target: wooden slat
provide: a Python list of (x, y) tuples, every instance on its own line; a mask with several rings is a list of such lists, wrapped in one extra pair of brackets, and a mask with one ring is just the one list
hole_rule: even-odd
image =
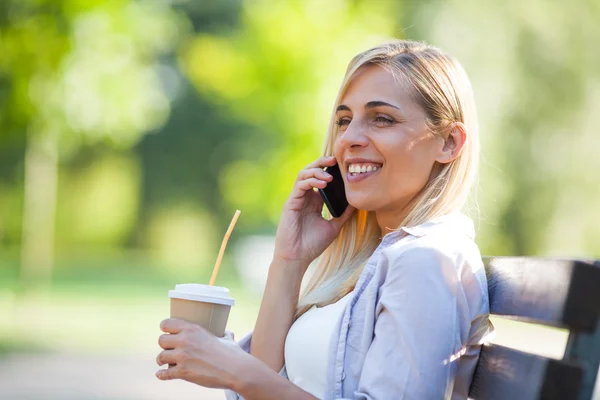
[[(599, 322), (594, 333), (583, 333), (573, 332), (569, 335), (569, 339), (565, 350), (564, 359), (574, 361), (583, 366), (585, 371), (583, 379), (582, 388), (580, 394), (580, 400), (589, 400), (593, 398), (593, 394), (596, 387), (596, 383), (600, 366), (600, 322)], [(600, 398), (600, 394), (595, 398)]]
[(593, 331), (600, 315), (600, 264), (576, 260), (524, 257), (497, 257), (485, 259), (490, 301), (490, 310), (492, 314), (579, 331)]
[(600, 262), (590, 263), (589, 262), (577, 261), (575, 263), (572, 278), (570, 284), (568, 297), (563, 312), (562, 320), (565, 325), (570, 327), (574, 330), (589, 332), (595, 331), (600, 317)]
[(479, 361), (472, 382), (469, 397), (475, 400), (535, 400), (539, 399), (550, 400), (577, 400), (583, 376), (583, 371), (581, 367), (574, 363), (556, 360), (522, 352), (497, 345), (488, 344), (483, 346)]

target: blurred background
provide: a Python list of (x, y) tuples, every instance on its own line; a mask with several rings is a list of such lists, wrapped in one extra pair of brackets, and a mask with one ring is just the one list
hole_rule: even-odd
[[(456, 56), (468, 70), (477, 98), (483, 154), (477, 197), (480, 210), (472, 213), (478, 229), (477, 241), (484, 255), (547, 255), (600, 258), (600, 199), (597, 115), (600, 104), (600, 1), (555, 2), (536, 0), (503, 2), (382, 0), (251, 0), (151, 1), (115, 0), (1, 0), (0, 5), (0, 399), (223, 399), (221, 392), (203, 389), (183, 382), (159, 382), (154, 376), (159, 322), (169, 315), (167, 293), (177, 282), (208, 282), (221, 239), (236, 208), (242, 210), (216, 284), (229, 287), (236, 302), (228, 326), (240, 337), (253, 328), (280, 210), (298, 170), (319, 156), (333, 102), (348, 61), (356, 53), (391, 37), (428, 41)], [(497, 320), (497, 341), (561, 358), (567, 333), (557, 330), (540, 330)]]

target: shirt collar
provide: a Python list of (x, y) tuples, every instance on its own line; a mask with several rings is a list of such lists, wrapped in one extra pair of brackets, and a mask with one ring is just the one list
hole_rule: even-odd
[(398, 230), (387, 234), (383, 237), (383, 242), (396, 241), (404, 233), (417, 237), (421, 237), (435, 232), (444, 231), (451, 231), (455, 233), (463, 233), (473, 240), (475, 237), (475, 231), (473, 221), (465, 215), (459, 212), (455, 212), (450, 214), (438, 217), (427, 221), (419, 225), (411, 227), (402, 227)]

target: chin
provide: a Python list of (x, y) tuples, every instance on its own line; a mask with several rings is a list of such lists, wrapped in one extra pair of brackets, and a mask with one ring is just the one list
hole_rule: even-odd
[(347, 197), (348, 203), (355, 208), (359, 210), (370, 211), (374, 211), (377, 207), (376, 200), (369, 196), (360, 195), (354, 194), (348, 194)]

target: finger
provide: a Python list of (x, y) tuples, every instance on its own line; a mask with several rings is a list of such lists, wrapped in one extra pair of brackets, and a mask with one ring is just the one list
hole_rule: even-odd
[(224, 337), (217, 338), (220, 342), (225, 344), (231, 346), (239, 347), (237, 343), (234, 340), (234, 336), (232, 332), (228, 331), (226, 331)]
[(337, 163), (336, 160), (334, 156), (326, 156), (320, 158), (309, 164), (305, 167), (305, 169), (318, 168), (322, 168), (335, 165)]
[(173, 350), (164, 350), (157, 355), (156, 359), (156, 363), (160, 366), (167, 364), (177, 364), (176, 360), (177, 356), (176, 352)]
[(162, 321), (160, 325), (160, 329), (164, 332), (175, 334), (179, 333), (186, 327), (192, 325), (192, 324), (186, 321), (180, 319), (174, 318), (169, 318)]
[(168, 349), (172, 349), (176, 348), (178, 343), (178, 339), (179, 339), (176, 334), (164, 334), (159, 337), (158, 343), (160, 347), (166, 350)]
[(225, 338), (227, 338), (233, 341), (235, 341), (235, 336), (234, 332), (226, 330), (225, 333)]
[(298, 174), (296, 182), (303, 180), (311, 178), (317, 178), (328, 182), (332, 180), (333, 176), (327, 172), (320, 168), (313, 168), (301, 170)]
[(292, 198), (300, 198), (304, 197), (305, 193), (310, 190), (316, 188), (322, 189), (326, 187), (327, 182), (316, 178), (309, 178), (309, 179), (301, 181), (296, 184), (292, 193)]
[(176, 365), (166, 369), (162, 369), (157, 371), (156, 373), (156, 377), (161, 380), (167, 380), (180, 379), (181, 375), (181, 367), (180, 367)]
[(348, 205), (346, 209), (339, 218), (331, 218), (330, 222), (333, 226), (337, 233), (338, 232), (339, 232), (344, 224), (347, 222), (356, 210), (353, 206), (349, 205)]

